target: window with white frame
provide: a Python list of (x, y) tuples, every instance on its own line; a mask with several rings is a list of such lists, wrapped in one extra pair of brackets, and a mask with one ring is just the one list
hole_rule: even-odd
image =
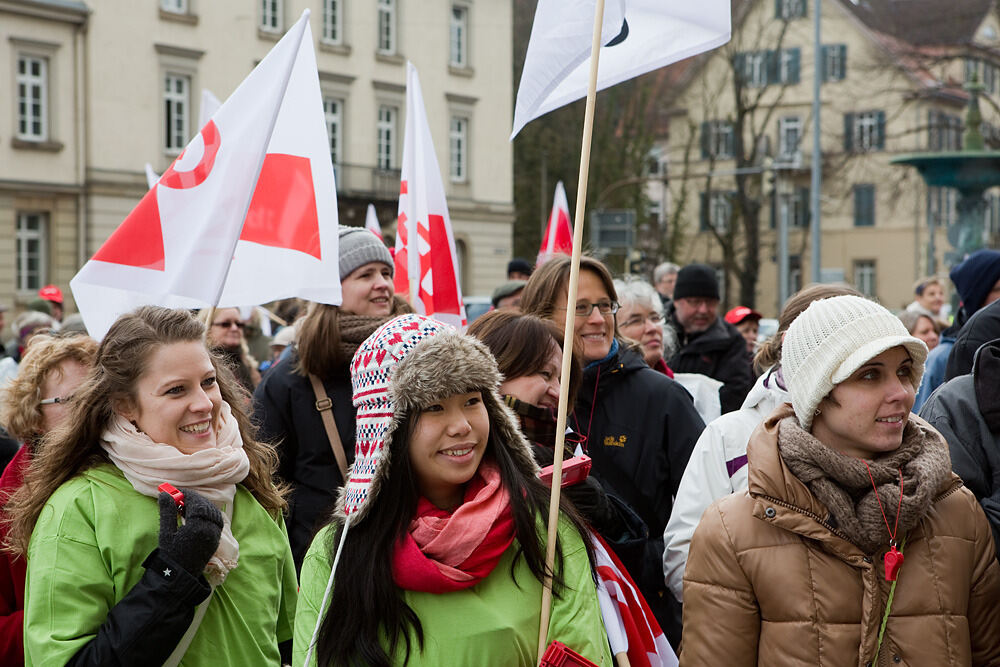
[(778, 83), (787, 84), (795, 84), (799, 82), (800, 76), (799, 72), (800, 68), (801, 53), (799, 47), (782, 49), (778, 53), (779, 62)]
[(885, 149), (885, 113), (881, 111), (866, 111), (862, 112), (845, 114), (845, 123), (848, 132), (845, 141), (845, 148), (850, 151), (857, 152), (865, 152)]
[(190, 98), (190, 76), (172, 73), (167, 73), (164, 78), (164, 115), (165, 123), (164, 150), (169, 154), (176, 154), (183, 150), (190, 136), (189, 128), (191, 111)]
[(783, 161), (791, 161), (799, 156), (800, 146), (802, 131), (802, 121), (800, 117), (796, 116), (792, 116), (779, 119), (779, 158)]
[(734, 127), (727, 121), (708, 121), (702, 124), (702, 158), (728, 159), (732, 158), (735, 152), (734, 137)]
[(928, 212), (929, 222), (939, 228), (946, 228), (958, 222), (957, 209), (957, 191), (952, 188), (944, 187), (928, 187)]
[(281, 32), (283, 29), (283, 18), (284, 0), (261, 0), (260, 29), (269, 32)]
[(464, 183), (468, 181), (468, 118), (460, 116), (451, 116), (449, 137), (450, 141), (450, 178), (453, 183)]
[(376, 166), (380, 169), (393, 169), (396, 163), (396, 151), (395, 146), (397, 131), (398, 108), (390, 105), (380, 105), (378, 110), (377, 129), (377, 147)]
[(853, 280), (855, 288), (867, 297), (875, 297), (876, 293), (876, 264), (875, 260), (869, 260), (855, 260), (853, 264)]
[(343, 109), (344, 103), (342, 99), (329, 97), (323, 99), (324, 113), (328, 135), (331, 158), (335, 171), (335, 175), (339, 176), (339, 166), (343, 159), (342, 151), (343, 141)]
[(821, 50), (821, 60), (822, 80), (826, 82), (831, 82), (843, 80), (846, 75), (846, 45), (842, 44), (835, 44), (831, 45), (822, 45)]
[(343, 43), (343, 0), (323, 0), (323, 18), (322, 41), (329, 44), (334, 44), (338, 45)]
[(468, 31), (469, 27), (468, 12), (468, 7), (461, 5), (453, 5), (451, 9), (450, 28), (450, 65), (459, 68), (468, 67)]
[(188, 9), (188, 4), (187, 0), (160, 0), (160, 8), (167, 12), (181, 14), (187, 13)]
[(776, 18), (787, 20), (790, 19), (803, 17), (806, 15), (805, 0), (776, 0)]
[(30, 141), (43, 141), (48, 139), (48, 60), (43, 57), (22, 54), (18, 56), (17, 76), (18, 124), (17, 138)]
[(719, 233), (723, 234), (727, 232), (733, 212), (732, 205), (733, 193), (724, 191), (701, 192), (702, 205), (700, 227), (700, 231), (708, 231), (713, 228)]
[(745, 56), (744, 80), (746, 85), (752, 87), (765, 87), (768, 83), (767, 51), (748, 52)]
[(394, 55), (396, 52), (396, 0), (377, 0), (377, 53), (385, 55)]
[(16, 240), (16, 280), (17, 290), (23, 292), (36, 291), (48, 282), (47, 271), (47, 254), (48, 214), (39, 212), (18, 212), (17, 217)]

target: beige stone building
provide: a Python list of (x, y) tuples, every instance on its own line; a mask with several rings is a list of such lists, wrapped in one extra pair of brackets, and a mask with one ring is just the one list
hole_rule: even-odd
[(503, 277), (512, 246), (512, 151), (507, 139), (512, 115), (511, 6), (508, 0), (59, 0), (0, 0), (0, 92), (0, 152), (0, 303), (21, 307), (43, 284), (54, 283), (68, 293), (68, 281), (119, 224), (146, 191), (145, 162), (161, 174), (196, 132), (203, 88), (224, 100), (307, 7), (311, 12), (311, 24), (338, 191), (341, 224), (362, 226), (368, 202), (375, 203), (383, 229), (393, 236), (405, 120), (406, 61), (417, 66), (456, 235), (465, 294), (487, 294)]
[[(782, 217), (789, 227), (789, 294), (810, 281), (809, 194), (813, 150), (812, 94), (816, 57), (820, 57), (822, 174), (821, 205), (821, 267), (825, 281), (842, 279), (894, 309), (910, 302), (915, 280), (930, 273), (948, 274), (947, 228), (957, 220), (954, 190), (927, 188), (915, 169), (889, 165), (890, 158), (909, 152), (958, 149), (967, 94), (962, 85), (974, 74), (986, 87), (981, 105), (987, 142), (994, 144), (1000, 124), (1000, 26), (991, 0), (965, 0), (959, 4), (922, 0), (823, 1), (821, 50), (813, 49), (813, 0), (750, 0), (734, 3), (732, 43), (681, 66), (679, 94), (671, 101), (670, 137), (660, 142), (657, 150), (668, 156), (669, 192), (661, 205), (683, 226), (686, 240), (679, 260), (725, 265), (721, 239), (728, 241), (738, 262), (747, 248), (742, 226), (746, 210), (759, 205), (759, 274), (755, 304), (768, 316), (776, 316), (779, 307), (777, 224)], [(987, 242), (995, 241), (1000, 211), (996, 195), (988, 197)], [(736, 272), (728, 272), (729, 305), (740, 302)]]

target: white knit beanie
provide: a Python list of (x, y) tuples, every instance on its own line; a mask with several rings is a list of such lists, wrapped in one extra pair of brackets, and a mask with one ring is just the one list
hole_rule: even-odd
[(925, 343), (909, 334), (899, 318), (877, 303), (859, 296), (845, 295), (815, 301), (792, 322), (785, 335), (782, 346), (781, 367), (797, 418), (804, 429), (809, 429), (817, 407), (836, 385), (844, 381), (866, 362), (893, 347), (904, 346), (912, 359), (915, 382), (919, 383), (928, 351)]

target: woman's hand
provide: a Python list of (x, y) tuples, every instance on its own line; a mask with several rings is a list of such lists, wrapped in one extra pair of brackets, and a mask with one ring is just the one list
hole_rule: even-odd
[(177, 515), (177, 507), (172, 497), (164, 491), (160, 493), (158, 499), (160, 519), (159, 548), (193, 576), (198, 577), (218, 547), (223, 526), (223, 518), (221, 512), (208, 500), (193, 490), (181, 489), (184, 495), (185, 515), (185, 523), (178, 528)]

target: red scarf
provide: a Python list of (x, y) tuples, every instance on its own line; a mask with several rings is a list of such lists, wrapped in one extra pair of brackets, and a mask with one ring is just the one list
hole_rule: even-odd
[(416, 516), (410, 524), (408, 533), (397, 542), (393, 557), (393, 575), (395, 584), (402, 589), (440, 594), (470, 588), (489, 575), (514, 539), (514, 526), (508, 494), (501, 481), (499, 469), (493, 461), (484, 460), (473, 478), (466, 487), (463, 504), (451, 513), (436, 507), (424, 497), (419, 498)]

